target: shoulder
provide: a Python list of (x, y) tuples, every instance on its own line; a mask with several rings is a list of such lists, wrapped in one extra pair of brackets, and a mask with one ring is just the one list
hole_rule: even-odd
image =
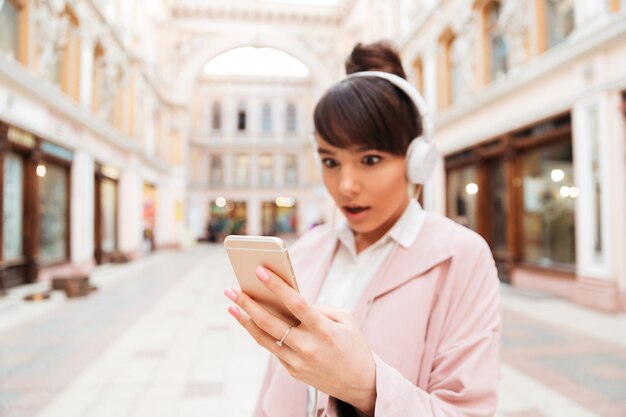
[(432, 212), (428, 212), (423, 227), (424, 234), (423, 239), (432, 239), (432, 244), (440, 245), (444, 250), (450, 254), (453, 260), (456, 259), (480, 258), (493, 260), (489, 245), (483, 237), (474, 231), (453, 221), (445, 216)]

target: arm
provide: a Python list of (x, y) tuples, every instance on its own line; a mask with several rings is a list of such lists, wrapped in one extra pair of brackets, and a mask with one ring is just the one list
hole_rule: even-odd
[[(501, 320), (497, 273), (489, 249), (484, 243), (465, 250), (474, 256), (465, 256), (451, 262), (445, 278), (446, 282), (440, 294), (442, 300), (432, 313), (441, 319), (427, 337), (426, 345), (435, 347), (431, 353), (432, 361), (426, 373), (427, 389), (422, 389), (416, 386), (414, 381), (407, 380), (395, 369), (375, 355), (376, 371), (376, 390), (375, 417), (403, 417), (407, 416), (434, 417), (485, 417), (494, 415), (497, 398), (497, 385), (499, 376)], [(348, 410), (345, 404), (333, 399), (330, 409), (336, 408), (339, 416), (357, 415)], [(473, 269), (467, 270), (469, 265), (473, 265)]]

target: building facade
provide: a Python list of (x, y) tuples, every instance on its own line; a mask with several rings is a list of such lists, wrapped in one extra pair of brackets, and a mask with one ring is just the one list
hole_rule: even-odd
[(436, 111), (436, 140), (443, 154), (442, 162), (428, 193), (431, 207), (482, 234), (490, 243), (502, 278), (519, 287), (545, 290), (600, 309), (614, 311), (625, 308), (626, 278), (626, 207), (625, 134), (623, 99), (626, 88), (626, 11), (623, 1), (595, 1), (510, 0), (506, 1), (478, 1), (422, 2), (423, 7), (415, 8), (415, 2), (399, 2), (404, 21), (400, 37), (403, 56), (412, 73), (411, 79)]
[[(424, 207), (446, 215), (483, 235), (492, 247), (501, 278), (519, 287), (545, 290), (604, 311), (626, 310), (626, 72), (626, 0), (339, 0), (315, 6), (314, 1), (262, 0), (191, 0), (122, 2), (111, 0), (4, 0), (0, 11), (0, 167), (3, 217), (0, 268), (5, 287), (36, 279), (64, 267), (84, 269), (116, 257), (135, 257), (153, 247), (177, 245), (188, 232), (196, 238), (220, 238), (227, 233), (299, 235), (314, 223), (333, 218), (333, 204), (323, 190), (309, 147), (314, 104), (327, 87), (343, 77), (343, 61), (355, 43), (389, 39), (398, 46), (410, 79), (431, 106), (442, 157), (433, 179), (424, 187)], [(228, 51), (243, 47), (267, 47), (286, 52), (309, 68), (309, 76), (299, 78), (209, 76), (203, 72), (205, 64)]]
[(312, 130), (312, 86), (309, 78), (285, 78), (253, 76), (204, 76), (200, 77), (194, 92), (194, 106), (192, 112), (192, 135), (190, 143), (190, 170), (189, 206), (192, 229), (197, 237), (208, 237), (210, 223), (213, 236), (210, 240), (221, 240), (226, 234), (278, 235), (293, 237), (300, 234), (326, 214), (320, 210), (326, 200), (319, 193), (319, 180), (313, 158), (310, 138)]
[(161, 2), (118, 2), (112, 1), (8, 0), (0, 2), (0, 186), (3, 219), (0, 229), (0, 288), (6, 288), (59, 274), (89, 271), (97, 263), (135, 258), (153, 247), (178, 244), (183, 227), (184, 177), (181, 173), (184, 155), (182, 139), (171, 119), (181, 110), (169, 100), (158, 66), (158, 33), (154, 22), (166, 14)]

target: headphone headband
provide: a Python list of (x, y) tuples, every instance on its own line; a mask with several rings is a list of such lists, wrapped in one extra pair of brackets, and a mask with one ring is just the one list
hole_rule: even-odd
[(364, 77), (375, 77), (385, 79), (403, 91), (411, 100), (417, 108), (420, 114), (422, 121), (423, 134), (422, 135), (423, 139), (430, 143), (431, 140), (434, 126), (430, 114), (430, 110), (426, 102), (417, 89), (406, 80), (394, 74), (381, 71), (364, 71), (353, 73), (348, 75), (345, 79)]

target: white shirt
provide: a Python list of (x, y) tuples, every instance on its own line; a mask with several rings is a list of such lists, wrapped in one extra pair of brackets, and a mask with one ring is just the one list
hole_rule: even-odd
[[(340, 243), (330, 266), (325, 280), (317, 299), (317, 304), (349, 309), (353, 311), (363, 292), (378, 270), (389, 256), (397, 244), (408, 249), (414, 242), (423, 224), (426, 214), (415, 199), (411, 199), (404, 212), (392, 227), (376, 242), (357, 254), (354, 232), (350, 229), (346, 221), (342, 222), (337, 229), (337, 236)], [(315, 392), (315, 388), (309, 387), (309, 410), (312, 410)]]
[(425, 218), (425, 213), (417, 201), (411, 199), (404, 212), (392, 227), (377, 241), (364, 250), (357, 254), (356, 245), (354, 234), (345, 220), (337, 229), (337, 236), (340, 242), (317, 300), (317, 304), (350, 309), (354, 309), (363, 292), (385, 260), (391, 255), (396, 243), (405, 248), (409, 248), (416, 239)]

